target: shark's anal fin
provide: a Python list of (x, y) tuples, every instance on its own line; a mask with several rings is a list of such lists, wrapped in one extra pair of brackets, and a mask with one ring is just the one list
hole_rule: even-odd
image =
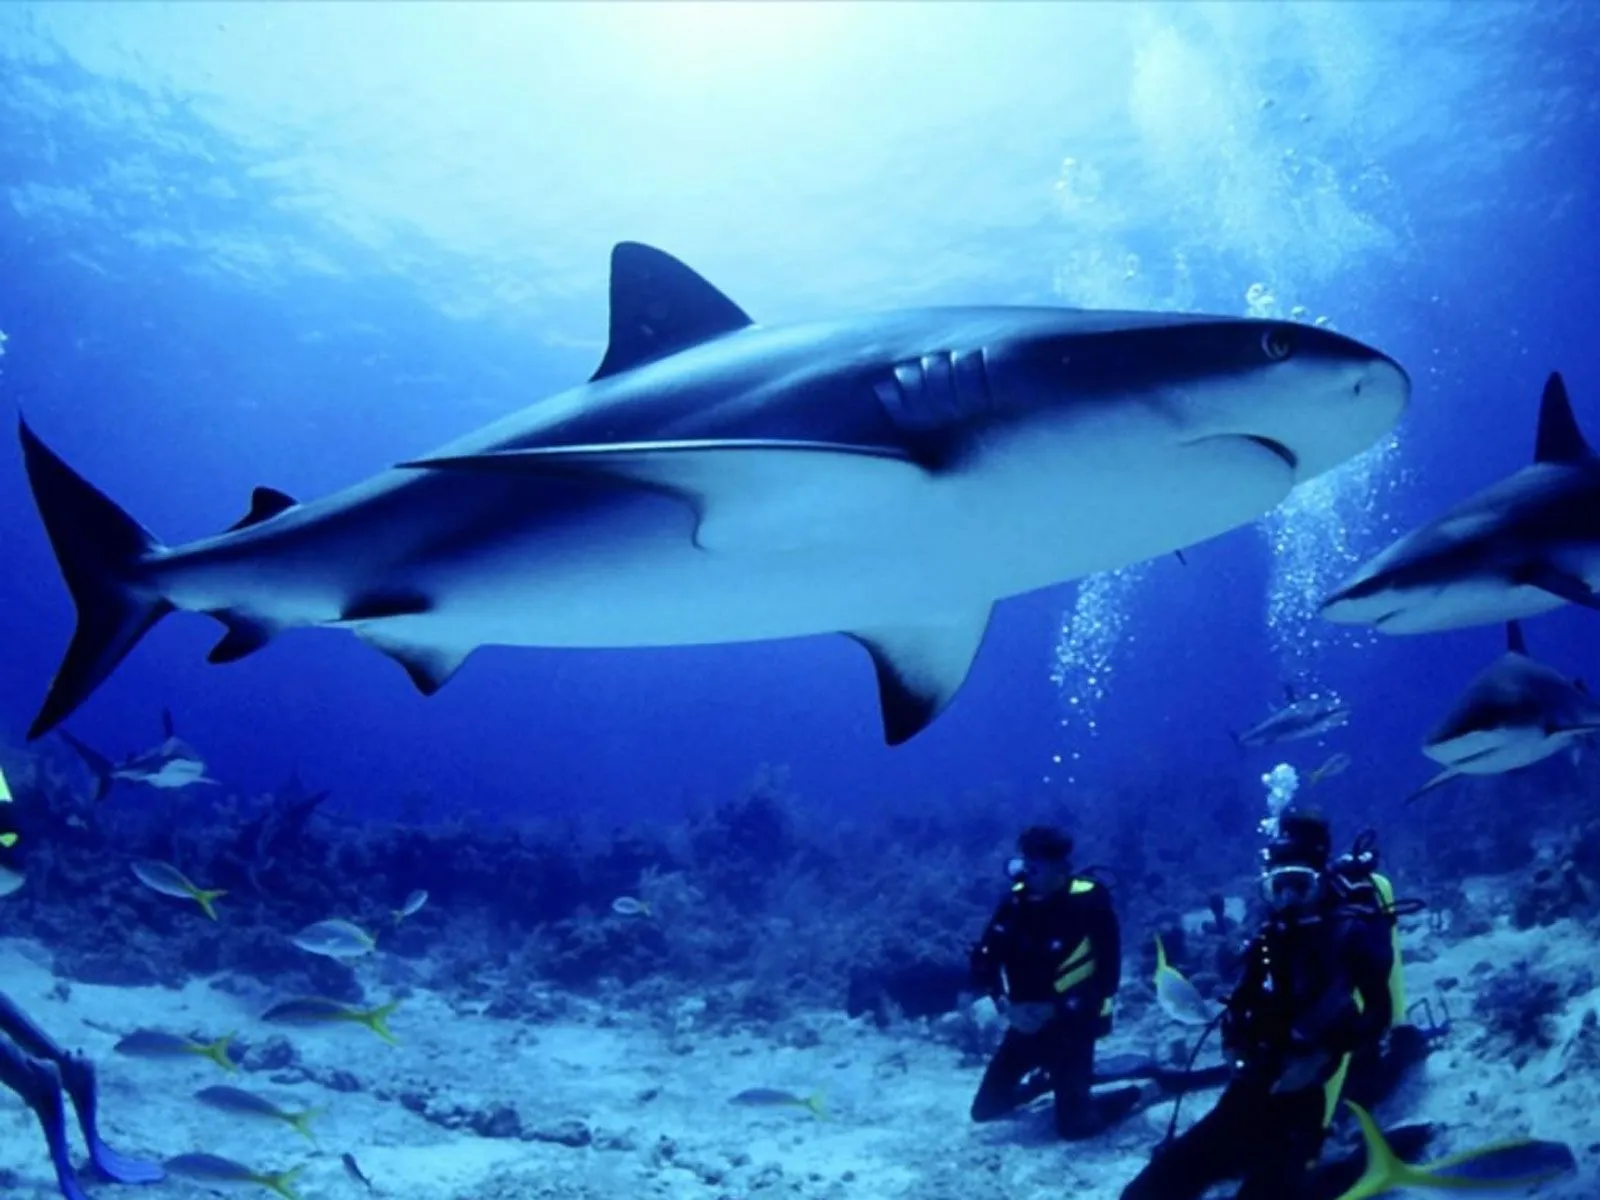
[(227, 628), (225, 634), (213, 647), (207, 655), (207, 662), (214, 664), (224, 664), (238, 661), (261, 649), (269, 642), (276, 631), (267, 624), (235, 612), (225, 611), (212, 614)]
[(640, 243), (624, 242), (615, 245), (611, 258), (609, 343), (605, 356), (590, 381), (599, 380), (644, 365), (725, 334), (748, 327), (753, 322), (732, 300), (686, 265), (666, 253)]
[(431, 696), (438, 692), (460, 668), (474, 648), (458, 648), (414, 643), (384, 636), (380, 624), (359, 628), (355, 633), (366, 643), (401, 665), (416, 688), (423, 696)]
[(884, 510), (909, 487), (918, 486), (931, 477), (923, 467), (893, 449), (822, 442), (763, 439), (714, 439), (536, 448), (399, 463), (402, 468), (523, 473), (603, 479), (662, 492), (684, 501), (696, 514), (695, 542), (701, 549), (775, 551), (850, 539), (860, 526), (860, 513)]
[(1552, 372), (1547, 381), (1541, 400), (1535, 450), (1535, 463), (1578, 463), (1592, 459), (1594, 455), (1575, 419), (1562, 377), (1559, 372)]
[(1524, 656), (1528, 656), (1525, 639), (1519, 621), (1513, 620), (1507, 623), (1507, 648), (1509, 652)]
[(247, 514), (228, 528), (227, 532), (233, 532), (262, 523), (296, 506), (298, 502), (292, 497), (281, 491), (267, 487), (256, 487), (252, 493), (251, 506)]
[(1538, 566), (1520, 573), (1517, 581), (1526, 585), (1537, 588), (1574, 604), (1600, 611), (1600, 596), (1583, 580), (1551, 566)]
[(885, 738), (890, 746), (900, 745), (924, 729), (947, 707), (966, 678), (983, 639), (990, 617), (990, 609), (914, 626), (848, 631), (847, 635), (870, 652), (877, 677)]

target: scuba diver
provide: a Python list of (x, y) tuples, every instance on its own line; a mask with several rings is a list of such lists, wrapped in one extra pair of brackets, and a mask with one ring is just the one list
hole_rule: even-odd
[[(87, 1200), (73, 1164), (67, 1140), (64, 1095), (71, 1100), (94, 1169), (107, 1180), (129, 1184), (152, 1184), (165, 1178), (159, 1164), (126, 1156), (110, 1148), (99, 1136), (97, 1117), (97, 1084), (93, 1065), (81, 1054), (67, 1052), (21, 1010), (10, 998), (0, 991), (0, 1083), (17, 1094), (36, 1115), (43, 1130), (60, 1190), (65, 1200)], [(22, 879), (20, 858), (25, 844), (24, 832), (16, 824), (16, 806), (3, 779), (0, 775), (0, 867), (11, 879)]]
[(1110, 1032), (1112, 1003), (1121, 977), (1120, 927), (1106, 887), (1072, 871), (1072, 838), (1055, 827), (1035, 826), (1022, 831), (1007, 872), (1013, 883), (971, 955), (971, 974), (977, 987), (992, 997), (1009, 1024), (1007, 1032), (986, 1069), (970, 1110), (973, 1121), (984, 1122), (1006, 1115), (1048, 1091), (1053, 1091), (1055, 1128), (1064, 1139), (1091, 1137), (1132, 1110), (1141, 1093), (1135, 1085), (1106, 1094), (1093, 1094), (1095, 1043)]
[[(1388, 881), (1376, 873), (1370, 838), (1362, 838), (1353, 853), (1330, 865), (1331, 838), (1327, 819), (1315, 808), (1291, 806), (1281, 811), (1264, 851), (1260, 884), (1270, 915), (1246, 951), (1242, 977), (1221, 1015), (1221, 1030), (1230, 1079), (1213, 1109), (1180, 1137), (1166, 1141), (1123, 1192), (1121, 1200), (1192, 1200), (1223, 1179), (1243, 1178), (1235, 1200), (1301, 1200), (1338, 1193), (1343, 1168), (1314, 1170), (1355, 1059), (1381, 1086), (1393, 1072), (1382, 1067), (1382, 1041), (1404, 1004), (1400, 991), (1396, 907)], [(1426, 1126), (1411, 1131), (1426, 1140)]]

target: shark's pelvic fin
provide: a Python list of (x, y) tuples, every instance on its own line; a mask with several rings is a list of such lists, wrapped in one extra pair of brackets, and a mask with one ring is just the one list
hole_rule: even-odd
[(1524, 656), (1528, 656), (1525, 640), (1519, 621), (1513, 620), (1507, 623), (1507, 646), (1508, 652)]
[(361, 627), (355, 630), (358, 637), (402, 666), (417, 689), (425, 696), (431, 696), (438, 692), (460, 668), (472, 652), (472, 648), (461, 649), (408, 642), (383, 635), (381, 624)]
[(751, 325), (751, 319), (730, 299), (685, 264), (660, 250), (635, 242), (621, 242), (612, 251), (610, 287), (610, 329), (608, 350), (590, 382), (627, 371)]
[(537, 448), (405, 462), (400, 467), (598, 476), (671, 494), (687, 503), (697, 515), (696, 545), (709, 550), (780, 550), (849, 538), (861, 511), (874, 511), (870, 490), (879, 489), (885, 498), (928, 480), (929, 472), (897, 451), (883, 448), (822, 442), (763, 439), (715, 439)]
[(1578, 463), (1594, 458), (1594, 453), (1584, 437), (1573, 413), (1562, 376), (1559, 372), (1552, 372), (1547, 381), (1541, 400), (1535, 450), (1535, 463)]
[(154, 536), (112, 501), (74, 471), (35, 435), (25, 421), (19, 421), (19, 433), (29, 482), (61, 570), (77, 611), (77, 623), (69, 647), (27, 735), (29, 740), (38, 739), (77, 709), (172, 606), (162, 597), (143, 591), (136, 581), (141, 564), (164, 549)]
[(1516, 581), (1541, 590), (1580, 606), (1600, 610), (1600, 596), (1582, 579), (1569, 574), (1553, 566), (1540, 565), (1519, 573)]
[(267, 487), (256, 487), (252, 494), (250, 509), (247, 514), (228, 528), (227, 532), (233, 532), (262, 523), (296, 506), (298, 502), (292, 497), (283, 492)]
[(226, 632), (207, 655), (207, 661), (214, 664), (223, 664), (237, 661), (263, 648), (270, 640), (276, 631), (268, 624), (234, 612), (221, 612), (212, 614), (226, 626)]
[(885, 738), (890, 747), (900, 745), (925, 728), (948, 706), (965, 679), (981, 645), (992, 609), (920, 625), (873, 630), (857, 630), (846, 633), (870, 653), (877, 676)]

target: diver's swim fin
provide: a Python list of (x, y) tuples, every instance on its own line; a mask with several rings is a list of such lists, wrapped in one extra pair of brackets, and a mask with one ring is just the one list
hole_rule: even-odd
[(163, 1181), (166, 1171), (159, 1163), (122, 1154), (105, 1143), (99, 1134), (97, 1119), (97, 1085), (93, 1065), (85, 1058), (75, 1055), (66, 1058), (61, 1073), (63, 1088), (71, 1098), (93, 1167), (99, 1175), (110, 1181), (123, 1184), (148, 1184)]
[(1366, 1110), (1353, 1102), (1345, 1101), (1360, 1123), (1365, 1149), (1365, 1167), (1346, 1190), (1331, 1194), (1318, 1189), (1316, 1195), (1335, 1195), (1337, 1200), (1367, 1200), (1401, 1188), (1470, 1191), (1524, 1188), (1554, 1179), (1575, 1170), (1576, 1161), (1571, 1148), (1563, 1143), (1530, 1139), (1512, 1139), (1415, 1166), (1402, 1161)]
[(11, 1042), (0, 1039), (0, 1081), (25, 1101), (37, 1117), (45, 1137), (63, 1200), (89, 1200), (77, 1179), (66, 1136), (65, 1113), (59, 1073), (53, 1062), (32, 1058)]

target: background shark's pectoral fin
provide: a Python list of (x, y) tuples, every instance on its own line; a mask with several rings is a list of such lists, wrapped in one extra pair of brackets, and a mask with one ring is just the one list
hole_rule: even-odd
[(902, 499), (905, 489), (925, 483), (931, 476), (921, 465), (891, 449), (834, 443), (761, 439), (718, 439), (539, 448), (409, 462), (400, 466), (411, 468), (575, 475), (604, 478), (673, 495), (692, 507), (698, 519), (694, 540), (701, 549), (774, 551), (849, 540), (862, 532), (862, 513), (892, 509), (891, 498)]
[(213, 647), (207, 656), (207, 662), (214, 664), (224, 664), (238, 661), (259, 650), (269, 642), (276, 632), (272, 626), (240, 614), (229, 612), (213, 613), (226, 629), (225, 634)]
[(450, 647), (410, 642), (387, 636), (382, 632), (381, 624), (355, 629), (356, 635), (363, 641), (400, 664), (423, 696), (433, 696), (460, 668), (476, 647)]
[(1409, 803), (1418, 799), (1425, 794), (1455, 779), (1465, 773), (1451, 766), (1433, 777), (1407, 797), (1407, 802)]
[(1575, 604), (1600, 611), (1600, 596), (1582, 579), (1562, 571), (1552, 565), (1540, 565), (1522, 573), (1518, 581), (1544, 591)]
[(935, 622), (884, 629), (848, 631), (847, 635), (867, 649), (876, 670), (886, 742), (892, 746), (904, 743), (927, 726), (947, 707), (969, 672), (985, 634), (991, 610), (986, 609)]

